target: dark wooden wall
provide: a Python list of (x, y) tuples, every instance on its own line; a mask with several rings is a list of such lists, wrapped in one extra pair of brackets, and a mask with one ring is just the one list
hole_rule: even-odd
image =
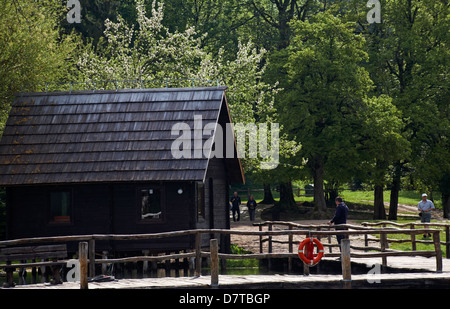
[[(122, 234), (153, 233), (178, 230), (185, 230), (195, 228), (196, 219), (195, 194), (195, 184), (190, 182), (172, 182), (163, 184), (165, 201), (162, 220), (157, 222), (144, 222), (140, 220), (140, 210), (138, 201), (137, 188), (149, 185), (149, 183), (121, 184), (92, 184), (65, 186), (35, 186), (13, 187), (7, 188), (7, 239), (13, 239), (31, 237), (94, 234)], [(193, 247), (193, 240), (186, 237), (171, 240), (144, 242), (125, 242), (96, 244), (97, 250), (138, 251), (146, 249), (157, 250), (180, 250)], [(51, 190), (70, 189), (72, 193), (72, 224), (49, 223), (49, 197)], [(183, 194), (179, 195), (177, 190), (183, 188)]]

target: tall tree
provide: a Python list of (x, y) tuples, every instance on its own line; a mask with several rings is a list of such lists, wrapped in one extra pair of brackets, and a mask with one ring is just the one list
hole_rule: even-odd
[(449, 1), (386, 0), (382, 7), (382, 24), (368, 25), (362, 10), (359, 11), (359, 24), (368, 42), (370, 62), (367, 67), (376, 86), (375, 92), (389, 94), (393, 99), (393, 103), (401, 112), (405, 125), (401, 133), (411, 143), (412, 151), (394, 163), (392, 180), (389, 219), (397, 219), (398, 194), (402, 176), (406, 170), (412, 168), (413, 177), (417, 178), (424, 188), (439, 191), (450, 171), (447, 159), (450, 155), (448, 144), (450, 125), (448, 109), (449, 93), (448, 70), (449, 49)]
[(74, 51), (77, 45), (75, 37), (71, 35), (61, 36), (61, 21), (65, 18), (63, 8), (59, 3), (50, 0), (40, 1), (27, 0), (15, 1), (0, 1), (0, 21), (2, 25), (0, 32), (0, 132), (2, 132), (7, 118), (14, 94), (23, 90), (29, 91), (37, 89), (28, 84), (60, 82), (68, 79), (70, 68), (73, 63)]
[(345, 157), (344, 153), (351, 155), (354, 148), (355, 140), (354, 127), (358, 125), (354, 112), (364, 106), (364, 98), (372, 86), (367, 72), (361, 66), (361, 62), (368, 59), (364, 49), (364, 38), (354, 33), (355, 24), (343, 23), (339, 19), (326, 12), (322, 12), (313, 17), (308, 21), (297, 21), (292, 24), (294, 35), (288, 48), (289, 56), (287, 66), (289, 77), (289, 85), (286, 91), (283, 114), (287, 125), (291, 133), (302, 146), (301, 155), (308, 160), (307, 164), (313, 176), (315, 189), (314, 194), (315, 208), (319, 211), (326, 210), (326, 204), (323, 190), (325, 175), (325, 167), (333, 153)]
[(360, 120), (360, 129), (354, 133), (358, 134), (357, 150), (359, 155), (358, 161), (358, 165), (355, 169), (361, 177), (372, 183), (374, 187), (374, 219), (386, 219), (386, 212), (383, 197), (383, 191), (387, 181), (387, 177), (388, 167), (402, 158), (407, 157), (410, 152), (410, 145), (408, 140), (402, 135), (402, 131), (405, 125), (401, 116), (401, 112), (392, 104), (392, 99), (384, 95), (377, 97), (368, 98), (363, 109), (359, 110), (357, 113)]

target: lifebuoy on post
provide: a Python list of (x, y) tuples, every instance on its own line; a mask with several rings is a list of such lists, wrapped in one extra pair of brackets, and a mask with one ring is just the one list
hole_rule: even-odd
[[(320, 241), (316, 238), (308, 237), (299, 244), (298, 253), (299, 258), (306, 264), (310, 266), (313, 266), (317, 264), (322, 258), (324, 254), (324, 248)], [(318, 254), (314, 256), (314, 244), (317, 246), (318, 250)]]

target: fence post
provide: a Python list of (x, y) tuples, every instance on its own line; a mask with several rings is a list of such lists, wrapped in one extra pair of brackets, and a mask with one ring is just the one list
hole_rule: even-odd
[[(268, 236), (268, 243), (269, 241), (268, 248), (268, 252), (269, 254), (272, 253), (272, 236)], [(268, 261), (268, 269), (271, 270), (271, 259), (269, 256)], [(268, 227), (268, 231), (272, 231), (273, 226), (272, 223), (269, 223)]]
[(450, 259), (450, 228), (448, 225), (445, 227), (445, 231), (446, 239), (445, 237), (446, 249), (446, 258), (449, 259)]
[(195, 275), (196, 277), (200, 277), (201, 275), (201, 238), (202, 234), (198, 232), (196, 234), (195, 246), (196, 250), (195, 265)]
[(89, 274), (91, 278), (95, 277), (95, 239), (93, 238), (89, 240), (89, 245), (88, 250), (89, 248)]
[[(105, 275), (106, 275), (107, 271), (107, 263), (102, 263), (102, 274)], [(108, 257), (108, 251), (102, 251), (102, 259), (106, 260)]]
[(211, 286), (216, 287), (219, 285), (219, 266), (218, 247), (218, 243), (217, 239), (211, 239), (210, 242), (211, 265)]
[[(416, 251), (416, 233), (411, 233), (412, 250), (412, 251)], [(415, 229), (415, 224), (413, 223), (411, 224), (410, 225), (410, 229)]]
[[(385, 233), (380, 233), (380, 240), (381, 252), (385, 252), (387, 247), (387, 234)], [(383, 266), (387, 266), (387, 258), (388, 257), (384, 256), (382, 258), (382, 264)]]
[[(293, 253), (293, 235), (291, 234), (289, 234), (288, 239), (288, 243), (289, 241), (288, 247), (289, 253)], [(290, 256), (288, 259), (288, 272), (290, 273), (292, 270), (292, 259)], [(293, 228), (292, 224), (289, 224), (289, 230), (293, 230)]]
[(341, 242), (341, 256), (342, 272), (343, 278), (344, 288), (349, 289), (351, 288), (351, 269), (350, 248), (350, 239), (342, 239)]
[(88, 255), (88, 243), (86, 242), (80, 242), (79, 245), (79, 253), (80, 273), (80, 289), (88, 289), (88, 261), (87, 263)]
[[(263, 253), (263, 237), (261, 234), (259, 237), (260, 249), (260, 253)], [(262, 229), (262, 224), (260, 224), (259, 226), (259, 230), (261, 233)]]
[(442, 263), (442, 253), (440, 245), (440, 230), (433, 232), (433, 240), (436, 253), (436, 272), (438, 273), (442, 273), (443, 266)]

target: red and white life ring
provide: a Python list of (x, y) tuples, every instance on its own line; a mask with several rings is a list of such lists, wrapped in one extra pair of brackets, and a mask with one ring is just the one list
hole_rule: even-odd
[[(309, 237), (304, 240), (299, 244), (298, 253), (299, 258), (306, 264), (312, 266), (316, 265), (322, 258), (324, 255), (324, 248), (320, 241), (319, 240), (315, 238)], [(318, 250), (318, 254), (314, 256), (314, 244), (317, 246)]]

